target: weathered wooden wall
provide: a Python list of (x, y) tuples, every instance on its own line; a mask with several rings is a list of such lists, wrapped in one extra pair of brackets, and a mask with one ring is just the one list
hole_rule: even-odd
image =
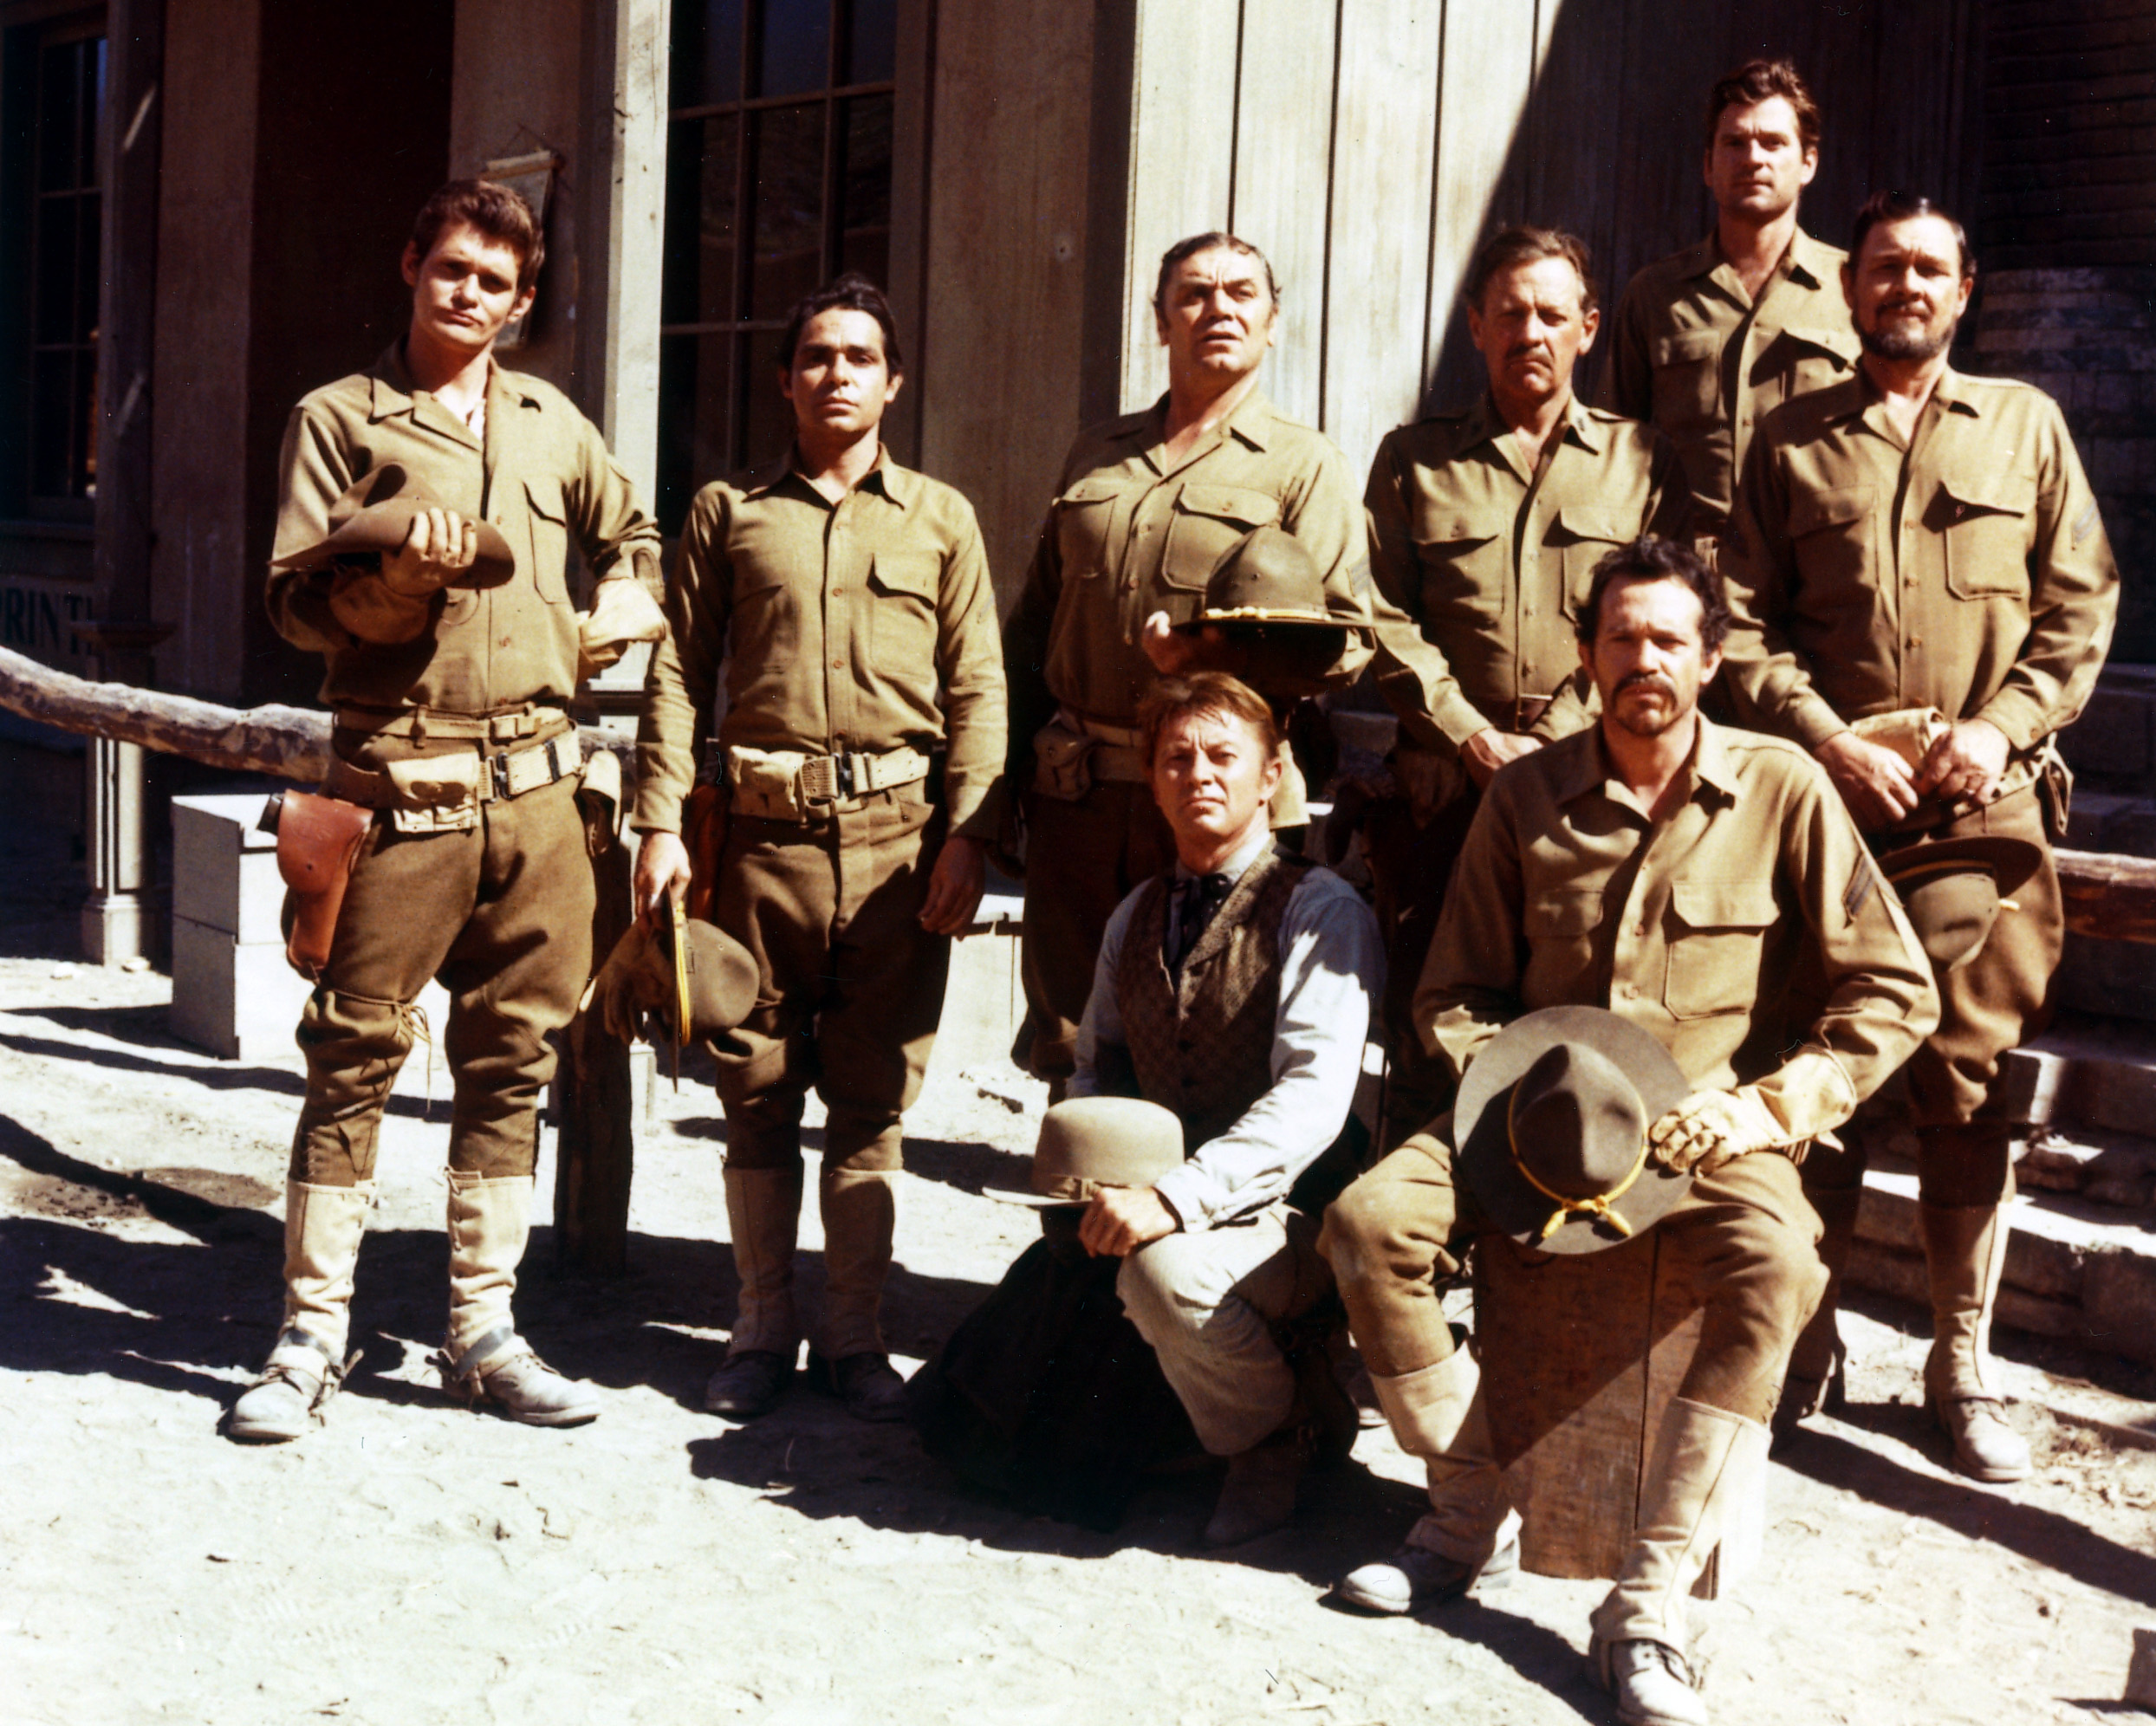
[(1361, 463), (1384, 432), (1432, 400), (1451, 401), (1481, 386), (1456, 309), (1458, 283), (1477, 243), (1497, 224), (1529, 219), (1574, 228), (1591, 243), (1608, 302), (1636, 267), (1699, 237), (1711, 217), (1701, 181), (1700, 105), (1714, 76), (1751, 54), (1789, 55), (1814, 83), (1827, 116), (1821, 172), (1805, 204), (1808, 225), (1837, 240), (1861, 198), (1881, 185), (1910, 185), (1954, 203), (1972, 189), (1972, 0), (1853, 0), (1831, 6), (1802, 0), (1140, 0), (1135, 10), (1122, 256), (1091, 263), (1120, 272), (1124, 309), (1116, 370), (1124, 406), (1150, 401), (1166, 379), (1146, 303), (1159, 254), (1181, 235), (1224, 225), (1265, 248), (1283, 276), (1287, 323), (1267, 386), (1283, 407), (1321, 425)]

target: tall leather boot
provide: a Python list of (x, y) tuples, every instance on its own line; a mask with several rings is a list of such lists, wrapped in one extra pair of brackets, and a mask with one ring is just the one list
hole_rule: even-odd
[(1425, 1459), (1432, 1509), (1411, 1530), (1405, 1544), (1389, 1559), (1359, 1567), (1335, 1586), (1337, 1599), (1370, 1611), (1399, 1614), (1465, 1593), (1471, 1587), (1494, 1588), (1509, 1583), (1517, 1568), (1519, 1519), (1510, 1507), (1503, 1473), (1494, 1456), (1477, 1361), (1457, 1340), (1453, 1353), (1432, 1366), (1399, 1376), (1370, 1375), (1378, 1399), (1401, 1450)]
[(511, 1307), (516, 1276), (528, 1239), (534, 1179), (527, 1175), (490, 1179), (451, 1169), (447, 1174), (451, 1301), (447, 1338), (439, 1358), (445, 1388), (474, 1405), (490, 1403), (520, 1423), (550, 1427), (578, 1425), (595, 1419), (601, 1409), (595, 1390), (547, 1367), (515, 1329)]
[(1767, 1427), (1733, 1413), (1679, 1398), (1670, 1402), (1659, 1431), (1631, 1548), (1613, 1589), (1593, 1615), (1590, 1658), (1597, 1681), (1616, 1698), (1618, 1717), (1631, 1726), (1706, 1726), (1708, 1716), (1687, 1660), (1686, 1598), (1719, 1543), (1731, 1510), (1744, 1494), (1757, 1489), (1769, 1438)]
[(1776, 1433), (1784, 1432), (1824, 1411), (1839, 1381), (1843, 1379), (1846, 1352), (1838, 1334), (1838, 1299), (1861, 1206), (1864, 1190), (1861, 1188), (1808, 1190), (1805, 1194), (1825, 1225), (1818, 1252), (1829, 1277), (1818, 1308), (1795, 1343), (1772, 1426)]
[(737, 1311), (727, 1358), (706, 1385), (705, 1410), (737, 1418), (750, 1418), (769, 1412), (792, 1372), (799, 1335), (793, 1298), (793, 1271), (802, 1184), (802, 1167), (798, 1160), (780, 1167), (740, 1168), (729, 1162), (723, 1174), (733, 1256), (740, 1286)]
[(825, 1238), (826, 1296), (820, 1346), (811, 1351), (810, 1371), (860, 1418), (871, 1421), (902, 1421), (904, 1381), (890, 1364), (879, 1322), (881, 1295), (892, 1261), (895, 1218), (894, 1171), (827, 1167), (819, 1178), (819, 1203)]
[(1977, 1480), (1991, 1483), (2012, 1482), (2028, 1476), (2032, 1466), (2029, 1445), (2006, 1422), (2003, 1400), (1989, 1372), (1988, 1338), (2010, 1236), (2003, 1207), (1947, 1207), (1926, 1204), (1919, 1206), (1934, 1318), (1934, 1341), (1925, 1368), (1925, 1398), (1952, 1441), (1956, 1467)]
[(347, 1188), (289, 1181), (285, 1229), (284, 1316), (279, 1336), (259, 1376), (233, 1406), (225, 1426), (228, 1437), (245, 1442), (286, 1442), (298, 1438), (319, 1421), (351, 1364), (346, 1354), (355, 1267), (367, 1218), (378, 1189), (372, 1180)]

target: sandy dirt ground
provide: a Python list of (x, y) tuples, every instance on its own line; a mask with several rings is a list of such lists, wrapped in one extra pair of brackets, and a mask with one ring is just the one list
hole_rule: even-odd
[[(1595, 1583), (1536, 1579), (1416, 1620), (1358, 1618), (1321, 1603), (1338, 1572), (1390, 1549), (1416, 1513), (1415, 1472), (1380, 1431), (1366, 1432), (1349, 1466), (1311, 1483), (1296, 1527), (1223, 1559), (1192, 1554), (1214, 1486), (1204, 1476), (1163, 1481), (1111, 1535), (1027, 1517), (964, 1488), (899, 1428), (864, 1426), (802, 1386), (765, 1420), (737, 1427), (700, 1411), (701, 1386), (720, 1354), (735, 1294), (718, 1176), (723, 1130), (708, 1088), (686, 1080), (640, 1132), (630, 1276), (601, 1283), (552, 1273), (551, 1230), (536, 1233), (519, 1305), (523, 1327), (549, 1361), (602, 1387), (603, 1418), (567, 1434), (525, 1429), (450, 1405), (426, 1364), (444, 1318), (444, 1077), (415, 1058), (393, 1102), (383, 1155), (384, 1198), (360, 1262), (354, 1333), (367, 1357), (321, 1430), (290, 1447), (239, 1448), (216, 1431), (276, 1327), (284, 1158), (300, 1087), (295, 1062), (237, 1067), (190, 1051), (166, 1033), (166, 979), (56, 964), (71, 936), (62, 905), (16, 903), (0, 960), (0, 1720), (10, 1726), (94, 1726), (101, 1722), (306, 1723), (1094, 1722), (1532, 1723), (1613, 1718), (1581, 1667)], [(2016, 1412), (2042, 1464), (2023, 1487), (1984, 1489), (1952, 1477), (1916, 1407), (1922, 1315), (1880, 1303), (1847, 1318), (1855, 1362), (1851, 1407), (1776, 1455), (1763, 1563), (1710, 1618), (1707, 1696), (1718, 1722), (2085, 1722), (2119, 1713), (2134, 1626), (2156, 1624), (2156, 1454), (2111, 1443), (2088, 1418), (2147, 1419), (2149, 1383), (2119, 1365), (2006, 1340)], [(1028, 1240), (1033, 1219), (980, 1193), (1019, 1184), (1041, 1096), (1007, 1067), (938, 1068), (912, 1122), (888, 1312), (892, 1341), (909, 1369), (948, 1333)], [(819, 1240), (804, 1227), (804, 1280), (813, 1307)]]

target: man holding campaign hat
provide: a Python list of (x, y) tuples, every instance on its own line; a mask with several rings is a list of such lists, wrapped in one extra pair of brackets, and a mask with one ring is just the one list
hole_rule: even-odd
[(1687, 1268), (1705, 1309), (1698, 1344), (1651, 1454), (1631, 1550), (1593, 1622), (1594, 1669), (1625, 1721), (1692, 1726), (1707, 1719), (1688, 1661), (1683, 1599), (1711, 1555), (1746, 1458), (1761, 1455), (1789, 1347), (1825, 1282), (1797, 1167), (1815, 1139), (1837, 1127), (1935, 1023), (1938, 1007), (1925, 956), (1822, 772), (1792, 745), (1716, 726), (1696, 711), (1729, 620), (1718, 580), (1687, 547), (1643, 538), (1604, 557), (1580, 607), (1578, 653), (1602, 706), (1598, 723), (1529, 755), (1494, 779), (1468, 836), (1413, 1004), (1425, 1047), (1460, 1077), (1455, 1108), (1409, 1139), (1334, 1203), (1321, 1236), (1380, 1400), (1403, 1450), (1426, 1460), (1432, 1508), (1391, 1559), (1355, 1570), (1339, 1586), (1345, 1602), (1397, 1612), (1454, 1595), (1512, 1561), (1513, 1522), (1473, 1360), (1446, 1322), (1435, 1292), (1477, 1234), (1498, 1230), (1547, 1252), (1593, 1252), (1655, 1227)]

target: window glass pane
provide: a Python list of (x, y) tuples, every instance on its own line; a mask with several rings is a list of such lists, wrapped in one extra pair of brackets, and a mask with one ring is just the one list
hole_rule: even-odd
[(860, 269), (881, 286), (888, 283), (892, 161), (893, 97), (857, 98), (846, 103), (842, 133), (844, 155), (841, 181), (841, 269)]
[(663, 337), (661, 348), (659, 496), (659, 520), (667, 533), (679, 532), (696, 490), (739, 466), (729, 443), (734, 406), (730, 352), (736, 339), (729, 335)]
[(669, 325), (732, 321), (735, 272), (737, 160), (740, 120), (737, 112), (678, 123), (672, 128), (667, 183), (667, 209), (661, 321)]
[(843, 81), (848, 85), (886, 81), (894, 79), (897, 0), (850, 0), (850, 25)]
[(818, 103), (755, 114), (754, 253), (750, 316), (760, 319), (783, 318), (796, 301), (820, 284), (824, 106)]
[(106, 44), (102, 36), (82, 42), (79, 47), (83, 81), (80, 108), (81, 123), (77, 184), (88, 187), (101, 184), (97, 136), (100, 117), (102, 114), (106, 63)]
[(77, 200), (74, 197), (61, 196), (39, 198), (36, 210), (34, 341), (41, 345), (68, 342), (73, 337), (72, 319), (75, 306)]
[(77, 239), (78, 253), (72, 340), (94, 343), (100, 321), (101, 255), (101, 196), (92, 191), (77, 199)]
[(670, 64), (670, 106), (678, 109), (738, 101), (743, 43), (743, 0), (684, 0), (672, 9), (673, 31)]
[(791, 405), (779, 393), (776, 357), (780, 332), (759, 331), (740, 337), (739, 355), (746, 374), (748, 403), (747, 430), (741, 457), (743, 465), (759, 465), (778, 459), (790, 449), (796, 429)]
[(73, 495), (68, 485), (71, 451), (75, 354), (72, 350), (44, 351), (32, 355), (31, 398), (31, 493), (42, 498), (64, 498)]
[(831, 0), (763, 0), (757, 94), (769, 96), (812, 91), (828, 88), (829, 71), (829, 38)]
[(69, 43), (45, 49), (41, 56), (37, 130), (38, 185), (41, 190), (71, 189), (76, 183), (79, 132), (78, 44)]
[(97, 464), (96, 432), (97, 349), (93, 347), (77, 350), (75, 379), (76, 432), (75, 471), (77, 495), (94, 496)]

